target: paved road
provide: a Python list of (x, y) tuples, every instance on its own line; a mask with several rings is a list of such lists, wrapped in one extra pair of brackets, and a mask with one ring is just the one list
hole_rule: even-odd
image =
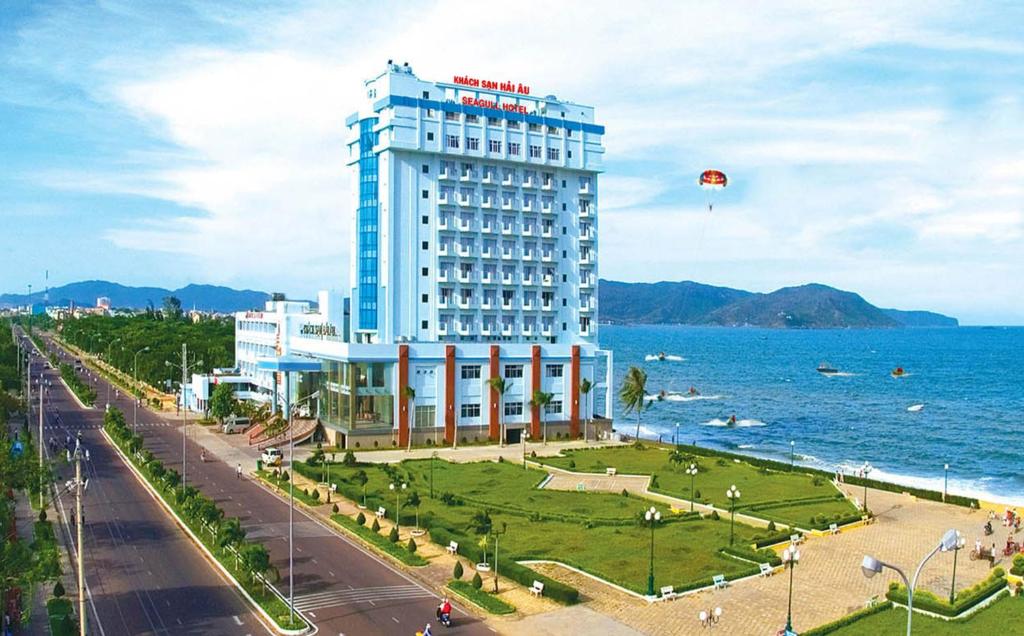
[[(430, 622), (438, 634), (434, 611), (439, 601), (436, 593), (296, 508), (295, 515), (295, 606), (315, 623), (322, 634), (390, 634), (410, 636)], [(237, 479), (234, 467), (210, 457), (206, 462), (200, 461), (200, 446), (188, 439), (186, 477), (188, 482), (215, 500), (225, 511), (226, 515), (239, 517), (250, 538), (263, 539), (282, 578), (278, 587), (288, 595), (288, 505), (249, 479)], [(144, 409), (138, 409), (138, 425), (146, 445), (167, 467), (181, 470), (182, 434), (180, 424)], [(476, 617), (455, 607), (453, 628), (443, 631), (454, 635), (489, 634), (495, 632)], [(132, 422), (132, 399), (116, 392), (111, 394), (113, 404), (125, 412), (128, 423)], [(107, 383), (97, 380), (98, 406), (106, 402)]]
[[(73, 440), (80, 431), (83, 447), (89, 450), (90, 461), (83, 464), (83, 473), (89, 480), (83, 507), (86, 574), (86, 586), (92, 601), (87, 601), (91, 634), (111, 635), (130, 634), (269, 634), (234, 588), (223, 579), (129, 471), (102, 438), (97, 428), (102, 416), (101, 410), (83, 410), (59, 380), (58, 371), (45, 369), (37, 361), (33, 375), (52, 385), (44, 401), (44, 439), (56, 438), (62, 454), (66, 435)], [(58, 505), (59, 524), (67, 537), (72, 530), (73, 496), (65, 494)], [(61, 467), (59, 483), (74, 476), (73, 465)], [(38, 427), (38, 411), (34, 411), (32, 424)]]

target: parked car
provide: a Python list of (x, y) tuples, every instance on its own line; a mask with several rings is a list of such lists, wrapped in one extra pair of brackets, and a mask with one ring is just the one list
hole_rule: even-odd
[(250, 418), (232, 415), (224, 419), (222, 426), (222, 433), (229, 434), (241, 433), (247, 430), (251, 425)]
[(261, 458), (264, 465), (269, 466), (280, 466), (283, 459), (283, 454), (281, 450), (276, 448), (268, 448), (262, 453)]

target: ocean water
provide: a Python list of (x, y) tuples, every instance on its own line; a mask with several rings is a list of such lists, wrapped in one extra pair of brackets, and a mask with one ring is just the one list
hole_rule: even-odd
[[(680, 441), (788, 461), (793, 440), (796, 462), (830, 470), (872, 464), (874, 478), (942, 490), (944, 464), (949, 463), (949, 492), (1024, 504), (1024, 328), (891, 329), (879, 330), (782, 330), (661, 326), (600, 326), (601, 347), (614, 350), (616, 390), (629, 365), (641, 366), (648, 374), (648, 393), (685, 392), (693, 385), (701, 394), (699, 399), (670, 395), (642, 413), (640, 436), (671, 441), (678, 427)], [(616, 394), (616, 431), (635, 435), (635, 415), (624, 415)], [(822, 360), (843, 372), (828, 378), (815, 370)], [(648, 358), (660, 352), (683, 360), (656, 361)], [(903, 366), (907, 375), (895, 380), (889, 372)], [(733, 414), (737, 425), (725, 425)]]

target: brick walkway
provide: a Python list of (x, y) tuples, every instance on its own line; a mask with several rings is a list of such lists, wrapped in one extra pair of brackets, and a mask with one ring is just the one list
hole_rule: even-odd
[[(809, 539), (801, 549), (801, 560), (794, 573), (794, 626), (801, 631), (836, 619), (860, 607), (873, 595), (883, 595), (890, 581), (898, 577), (888, 571), (870, 580), (863, 577), (859, 566), (864, 554), (870, 554), (911, 571), (938, 541), (944, 531), (952, 527), (964, 532), (970, 548), (984, 521), (983, 513), (932, 502), (916, 501), (910, 496), (871, 490), (868, 502), (879, 517), (877, 523), (829, 537)], [(693, 594), (665, 603), (646, 604), (582, 575), (551, 565), (536, 568), (579, 588), (588, 607), (645, 633), (656, 634), (692, 634), (702, 631), (698, 619), (699, 611), (719, 606), (723, 608), (723, 617), (716, 630), (720, 634), (773, 634), (785, 624), (788, 586), (788, 572), (780, 572), (769, 578), (757, 578), (739, 582), (724, 590)], [(942, 595), (948, 594), (952, 567), (952, 554), (939, 554), (932, 559), (922, 573), (919, 586)], [(957, 589), (968, 587), (988, 575), (988, 562), (969, 561), (966, 549), (957, 560)], [(561, 626), (565, 629), (572, 629), (572, 616), (567, 614)], [(998, 544), (1005, 542), (1005, 536), (997, 532)], [(559, 609), (548, 621), (558, 621)]]

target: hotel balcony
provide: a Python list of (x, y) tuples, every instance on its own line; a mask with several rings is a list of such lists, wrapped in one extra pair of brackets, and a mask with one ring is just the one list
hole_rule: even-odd
[(596, 309), (596, 304), (592, 301), (587, 301), (585, 302), (581, 302), (580, 307), (580, 313), (590, 313)]
[(554, 207), (552, 201), (543, 201), (541, 204), (541, 212), (546, 213), (552, 213)]
[(438, 307), (442, 309), (449, 309), (453, 307), (452, 297), (443, 295), (438, 297)]
[(522, 254), (522, 260), (525, 261), (531, 261), (529, 262), (535, 261), (536, 257), (536, 252), (533, 250), (524, 250)]
[(541, 188), (549, 191), (553, 189), (555, 181), (554, 179), (548, 179), (543, 181)]
[(495, 225), (492, 223), (484, 221), (486, 222), (481, 223), (481, 233), (487, 234), (491, 234), (495, 233)]
[(492, 325), (487, 323), (483, 323), (480, 330), (480, 334), (485, 336), (489, 336), (494, 334), (497, 329), (495, 325)]
[(509, 336), (513, 335), (514, 325), (510, 324), (503, 324), (501, 328), (501, 334), (504, 336)]
[(442, 269), (438, 269), (437, 280), (439, 282), (451, 282), (454, 277), (454, 272), (450, 270)]
[(541, 228), (541, 236), (546, 238), (550, 238), (554, 236), (553, 229), (551, 226), (546, 226)]
[(474, 275), (472, 271), (460, 271), (457, 276), (458, 276), (458, 281), (462, 283), (470, 283), (474, 282)]
[(580, 255), (580, 261), (579, 259), (580, 264), (588, 265), (594, 263), (595, 257), (592, 253), (588, 252)]
[(473, 222), (472, 218), (460, 218), (459, 223), (459, 229), (462, 231), (471, 231)]
[(527, 336), (532, 336), (534, 332), (534, 326), (529, 323), (525, 323), (522, 328), (522, 335)]
[(522, 206), (522, 210), (525, 212), (529, 212), (534, 211), (534, 200), (530, 198), (524, 198)]
[(538, 187), (538, 179), (534, 176), (528, 176), (524, 178), (522, 185), (523, 188), (529, 188), (533, 189)]
[(471, 170), (467, 170), (469, 171), (463, 170), (460, 175), (460, 181), (467, 182), (473, 181), (476, 177), (476, 173)]
[(553, 335), (553, 325), (549, 324), (542, 325), (540, 330), (540, 334), (545, 337), (549, 337)]
[(542, 277), (541, 282), (542, 286), (547, 287), (552, 287), (554, 284), (554, 277), (552, 276), (546, 275)]
[(552, 311), (554, 308), (554, 303), (550, 301), (546, 302), (542, 302), (541, 307), (542, 311)]
[(588, 327), (589, 328), (581, 328), (579, 334), (580, 336), (585, 337), (589, 337), (593, 335), (594, 335), (593, 329)]
[(580, 289), (588, 289), (593, 288), (593, 278), (589, 277), (581, 277), (580, 282)]
[(515, 260), (515, 254), (513, 250), (502, 250), (501, 257), (502, 260)]
[(439, 205), (448, 205), (453, 204), (450, 194), (446, 191), (443, 190), (438, 192), (438, 201)]
[(449, 256), (454, 254), (454, 248), (451, 244), (443, 242), (438, 244), (438, 255), (443, 256)]
[(496, 303), (494, 298), (485, 295), (482, 300), (480, 305), (481, 309), (488, 310), (494, 309), (496, 307)]
[(513, 309), (514, 303), (513, 299), (502, 299), (501, 305), (502, 309), (509, 310)]
[(591, 218), (593, 215), (593, 208), (590, 206), (581, 206), (579, 213), (580, 218)]
[(457, 331), (458, 335), (463, 336), (468, 336), (472, 334), (472, 323), (458, 323), (457, 327)]
[(457, 249), (459, 256), (463, 257), (467, 257), (472, 256), (473, 248), (472, 250), (472, 245), (460, 244)]
[(453, 229), (454, 218), (448, 215), (442, 215), (438, 217), (438, 229), (443, 230)]
[(514, 174), (510, 173), (504, 175), (502, 181), (502, 185), (507, 186), (511, 186), (515, 185), (515, 181)]
[(579, 190), (579, 194), (592, 194), (592, 184), (588, 181), (581, 184)]
[(455, 180), (455, 172), (451, 169), (447, 167), (442, 166), (439, 173), (439, 179), (446, 180)]
[(485, 270), (481, 275), (481, 282), (487, 284), (491, 284), (495, 282), (496, 276), (492, 272)]
[(494, 209), (494, 199), (491, 197), (483, 197), (481, 203), (481, 208), (490, 209)]
[(589, 242), (593, 241), (595, 237), (595, 233), (592, 231), (580, 232), (579, 237), (581, 241)]
[(472, 196), (459, 194), (458, 197), (458, 203), (460, 206), (469, 207), (472, 203)]
[(525, 311), (531, 311), (536, 309), (536, 302), (528, 299), (524, 299), (522, 309)]
[(505, 224), (503, 223), (501, 227), (501, 234), (506, 235), (515, 235), (515, 228), (514, 224)]
[(510, 198), (507, 198), (502, 200), (501, 208), (504, 210), (512, 210), (514, 207), (514, 199)]
[(514, 274), (507, 272), (503, 272), (501, 278), (502, 284), (514, 284)]
[(533, 286), (538, 285), (539, 281), (537, 276), (533, 274), (524, 274), (522, 278), (522, 285)]
[(554, 251), (541, 251), (541, 260), (544, 262), (552, 262), (554, 257)]
[(490, 259), (495, 257), (495, 251), (492, 247), (484, 246), (481, 250), (481, 257), (486, 259)]
[(457, 302), (458, 307), (461, 309), (468, 309), (472, 308), (473, 303), (472, 298), (460, 297)]
[(496, 175), (492, 171), (484, 172), (481, 180), (483, 184), (495, 184), (497, 181)]
[(437, 329), (438, 335), (448, 335), (451, 331), (451, 324), (444, 322), (439, 322)]
[(534, 225), (528, 223), (524, 223), (522, 229), (522, 236), (536, 236), (536, 229)]

